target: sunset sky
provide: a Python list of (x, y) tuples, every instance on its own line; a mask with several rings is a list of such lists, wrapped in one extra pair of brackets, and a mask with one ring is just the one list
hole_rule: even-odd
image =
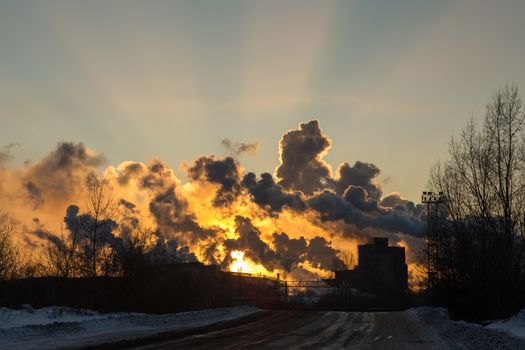
[(112, 165), (131, 160), (144, 162), (157, 156), (177, 170), (181, 162), (205, 154), (227, 155), (221, 140), (227, 138), (235, 142), (260, 142), (257, 155), (242, 155), (239, 160), (246, 169), (259, 173), (275, 169), (279, 163), (279, 140), (286, 131), (312, 119), (318, 119), (324, 133), (332, 139), (332, 147), (325, 159), (334, 168), (343, 161), (353, 163), (358, 160), (374, 163), (382, 172), (378, 177), (385, 194), (396, 190), (407, 198), (418, 202), (427, 181), (429, 169), (436, 160), (446, 157), (448, 140), (472, 117), (482, 118), (486, 103), (496, 89), (508, 82), (515, 83), (525, 92), (525, 1), (129, 1), (48, 1), (0, 1), (0, 146), (16, 142), (13, 165), (43, 157), (61, 141), (84, 142), (87, 147), (102, 152)]

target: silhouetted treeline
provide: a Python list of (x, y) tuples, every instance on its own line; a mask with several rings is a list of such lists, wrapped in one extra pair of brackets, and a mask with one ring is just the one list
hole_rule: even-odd
[(5, 213), (0, 213), (0, 281), (2, 280), (11, 279), (18, 276), (20, 271), (21, 260), (18, 252), (14, 245), (12, 237), (16, 226), (16, 220), (11, 216)]
[(524, 132), (525, 114), (516, 86), (506, 86), (495, 93), (493, 98), (487, 106), (484, 122), (478, 126), (472, 119), (457, 138), (453, 138), (449, 145), (449, 159), (435, 165), (431, 172), (430, 184), (434, 191), (443, 191), (445, 201), (439, 213), (441, 218), (436, 229), (439, 234), (437, 253), (430, 256), (438, 271), (432, 292), (434, 300), (447, 306), (453, 316), (474, 321), (507, 317), (524, 306), (525, 296), (525, 161)]

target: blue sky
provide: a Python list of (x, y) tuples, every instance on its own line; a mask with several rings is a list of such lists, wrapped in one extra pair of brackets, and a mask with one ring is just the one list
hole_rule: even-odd
[(383, 172), (379, 177), (385, 192), (397, 191), (416, 201), (426, 184), (430, 165), (446, 156), (448, 140), (473, 116), (481, 120), (487, 102), (495, 89), (508, 82), (515, 83), (525, 92), (525, 1), (43, 1), (3, 1), (0, 6), (0, 145), (18, 142), (15, 164), (42, 157), (60, 141), (82, 141), (89, 147), (103, 152), (113, 165), (128, 160), (144, 161), (157, 156), (177, 169), (181, 162), (205, 154), (226, 155), (221, 139), (261, 143), (257, 156), (241, 156), (240, 161), (248, 169), (256, 172), (273, 171), (278, 164), (278, 142), (284, 132), (315, 117), (334, 143), (326, 159), (334, 168), (341, 162), (367, 161), (375, 163)]

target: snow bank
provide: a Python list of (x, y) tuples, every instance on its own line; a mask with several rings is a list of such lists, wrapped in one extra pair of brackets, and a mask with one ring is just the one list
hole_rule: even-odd
[(460, 321), (452, 321), (449, 317), (448, 312), (445, 308), (422, 307), (418, 308), (410, 309), (409, 312), (414, 312), (422, 322), (438, 333), (441, 338), (457, 343), (461, 344), (468, 349), (498, 349), (502, 350), (509, 349), (525, 349), (525, 340), (514, 337), (499, 330), (493, 329), (477, 324)]
[(515, 315), (509, 319), (505, 320), (494, 321), (487, 325), (486, 327), (490, 329), (499, 330), (504, 331), (513, 335), (521, 338), (525, 338), (525, 309), (523, 309)]
[(14, 310), (0, 307), (0, 349), (33, 349), (38, 346), (39, 350), (52, 349), (72, 349), (124, 340), (135, 339), (152, 336), (166, 332), (181, 332), (250, 315), (261, 310), (255, 307), (243, 306), (196, 311), (173, 314), (156, 315), (136, 313), (100, 313), (88, 310), (81, 310), (64, 307), (48, 307), (40, 309), (32, 309), (29, 305), (25, 305), (21, 310)]

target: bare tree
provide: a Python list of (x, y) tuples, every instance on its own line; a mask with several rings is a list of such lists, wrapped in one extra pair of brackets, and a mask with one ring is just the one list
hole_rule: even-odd
[(91, 253), (89, 254), (91, 267), (91, 276), (97, 276), (99, 271), (106, 273), (108, 269), (107, 260), (111, 258), (110, 252), (104, 247), (112, 237), (112, 232), (116, 225), (114, 219), (117, 213), (118, 206), (113, 198), (110, 186), (104, 179), (97, 178), (93, 178), (90, 184), (86, 204), (86, 215), (81, 216), (81, 229), (86, 238), (90, 241), (91, 249)]
[(523, 144), (525, 117), (524, 110), (516, 86), (506, 86), (496, 92), (487, 106), (485, 120), (480, 128), (471, 120), (463, 130), (459, 139), (452, 139), (449, 146), (450, 159), (443, 163), (438, 163), (433, 167), (429, 181), (432, 188), (445, 194), (447, 224), (441, 228), (439, 254), (433, 257), (434, 263), (440, 267), (439, 278), (440, 287), (449, 290), (461, 291), (469, 299), (465, 302), (493, 303), (493, 307), (504, 313), (516, 306), (519, 291), (523, 286), (523, 220), (525, 212), (525, 154)]
[(118, 260), (120, 272), (123, 276), (139, 275), (147, 264), (148, 254), (152, 244), (157, 240), (153, 230), (141, 224), (139, 220), (133, 217), (125, 217), (120, 220), (118, 229), (119, 243), (114, 245)]
[(16, 277), (19, 265), (18, 264), (20, 260), (19, 254), (13, 243), (12, 237), (14, 235), (17, 223), (14, 217), (5, 213), (0, 213), (0, 280), (10, 279)]
[(79, 236), (78, 227), (72, 229), (66, 233), (62, 230), (60, 236), (53, 236), (47, 241), (39, 260), (43, 274), (47, 276), (63, 277), (68, 278), (73, 277), (77, 277), (81, 275), (81, 268), (80, 264), (81, 258), (81, 252), (79, 251), (78, 236)]

